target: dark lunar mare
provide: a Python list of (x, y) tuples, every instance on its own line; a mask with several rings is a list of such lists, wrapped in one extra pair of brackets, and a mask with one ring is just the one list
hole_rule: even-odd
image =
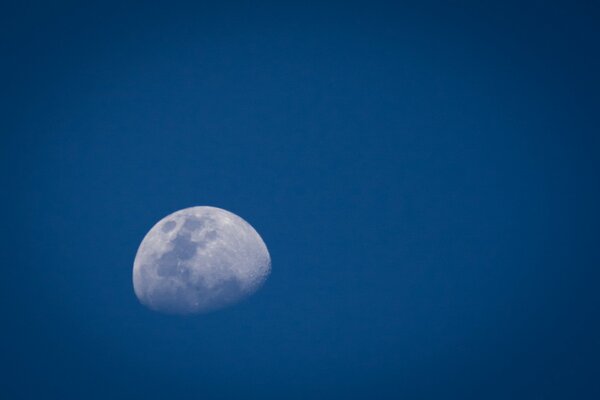
[[(190, 303), (197, 302), (202, 303), (209, 302), (211, 297), (217, 297), (223, 300), (222, 305), (229, 304), (242, 294), (242, 287), (237, 279), (233, 278), (227, 280), (214, 287), (208, 288), (201, 278), (190, 282), (190, 269), (182, 263), (193, 258), (199, 249), (206, 247), (210, 243), (219, 237), (217, 230), (209, 230), (202, 236), (202, 240), (198, 242), (192, 240), (192, 232), (204, 229), (207, 224), (213, 221), (211, 217), (189, 217), (184, 222), (180, 230), (172, 241), (173, 248), (159, 257), (156, 263), (157, 273), (160, 277), (168, 278), (177, 276), (184, 285), (184, 288), (177, 288), (175, 295), (168, 289), (156, 288), (152, 296), (153, 300), (158, 300), (172, 311), (187, 312), (181, 310), (182, 304), (189, 304), (190, 311), (194, 306)], [(160, 230), (166, 233), (172, 231), (176, 226), (176, 222), (171, 220), (164, 223)]]

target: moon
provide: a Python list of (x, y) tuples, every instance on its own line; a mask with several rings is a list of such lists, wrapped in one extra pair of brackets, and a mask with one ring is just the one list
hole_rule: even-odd
[(151, 310), (171, 314), (197, 314), (211, 311), (231, 305), (247, 297), (259, 289), (271, 272), (271, 259), (267, 248), (261, 237), (251, 225), (235, 214), (219, 208), (206, 206), (199, 206), (179, 210), (165, 217), (153, 226), (141, 242), (134, 261), (133, 272), (133, 284), (135, 293), (140, 302)]

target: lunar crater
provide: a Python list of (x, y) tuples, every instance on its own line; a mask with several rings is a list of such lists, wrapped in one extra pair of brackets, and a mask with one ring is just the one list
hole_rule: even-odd
[(166, 233), (172, 231), (176, 226), (176, 222), (174, 221), (166, 221), (162, 226), (162, 231)]

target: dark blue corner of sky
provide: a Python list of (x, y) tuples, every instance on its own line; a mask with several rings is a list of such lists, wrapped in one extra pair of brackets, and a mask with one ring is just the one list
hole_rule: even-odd
[[(0, 9), (0, 164), (2, 217), (1, 260), (0, 399), (600, 399), (600, 271), (600, 139), (600, 10), (595, 2), (286, 2), (3, 2)], [(196, 205), (211, 205), (230, 210), (253, 224), (272, 253), (273, 271), (265, 286), (247, 301), (219, 312), (188, 318), (163, 316), (145, 309), (134, 296), (131, 275), (136, 248), (153, 224), (172, 211)]]

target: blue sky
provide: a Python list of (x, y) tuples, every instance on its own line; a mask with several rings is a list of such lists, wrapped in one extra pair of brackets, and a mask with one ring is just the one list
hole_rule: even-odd
[[(599, 10), (590, 2), (560, 3), (363, 3), (277, 4), (242, 2), (203, 3), (45, 2), (19, 4), (1, 11), (2, 47), (1, 146), (4, 216), (2, 235), (2, 367), (0, 397), (8, 399), (186, 398), (417, 398), (421, 399), (592, 398), (598, 397), (598, 250), (598, 132)], [(267, 243), (272, 259), (272, 276), (252, 298), (226, 310), (191, 318), (158, 315), (140, 306), (132, 290), (131, 274), (136, 248), (152, 225), (170, 212), (198, 204), (228, 209), (251, 223)]]

